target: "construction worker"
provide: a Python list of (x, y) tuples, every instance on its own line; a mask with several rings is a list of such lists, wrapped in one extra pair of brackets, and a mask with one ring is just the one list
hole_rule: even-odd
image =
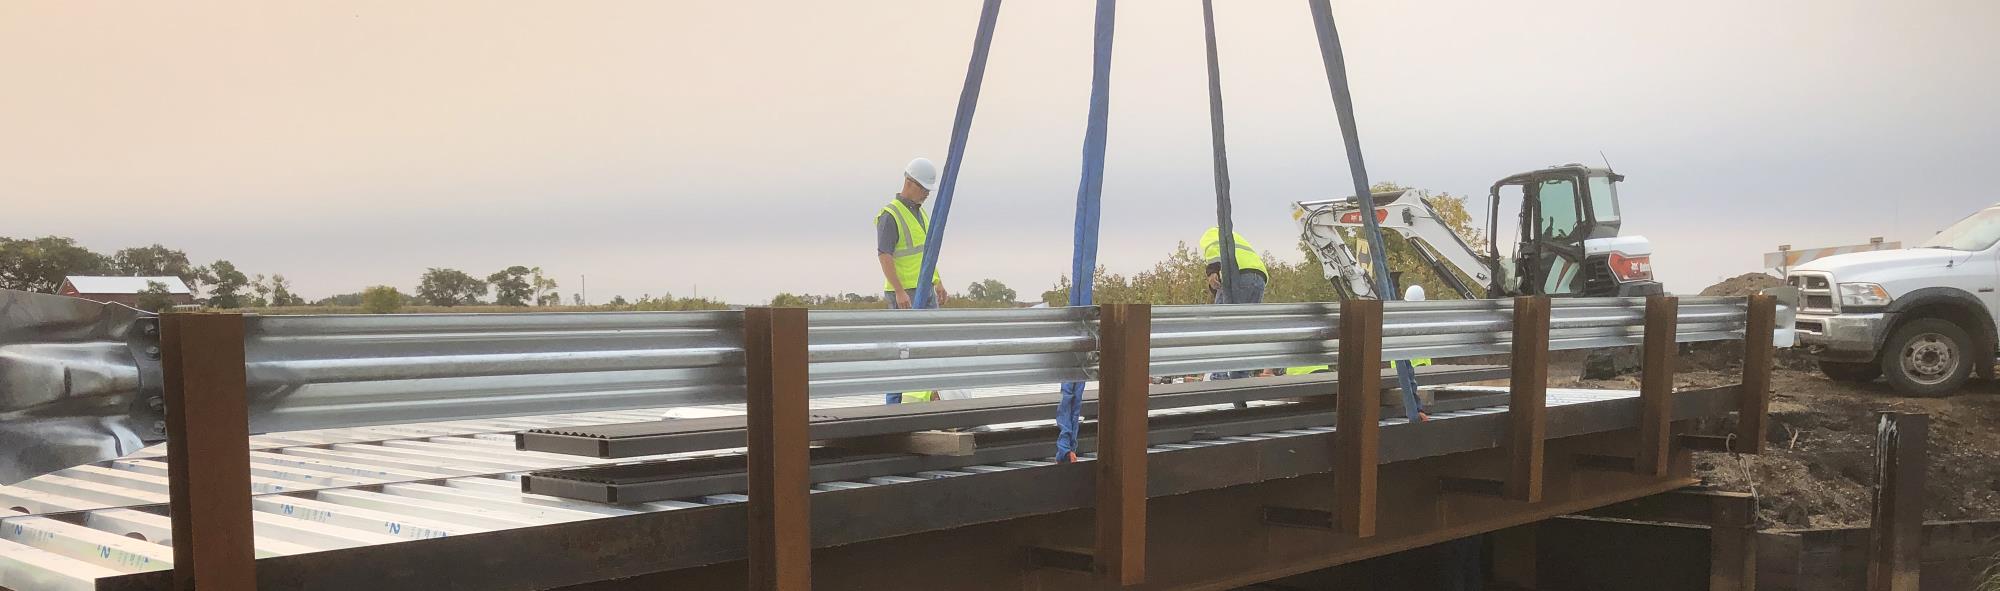
[[(1423, 301), (1427, 298), (1424, 288), (1420, 285), (1411, 285), (1405, 290), (1404, 301)], [(1414, 358), (1410, 360), (1411, 366), (1416, 367), (1428, 366), (1432, 365), (1432, 360), (1426, 357), (1424, 358)]]
[(1235, 279), (1235, 291), (1226, 300), (1220, 292), (1221, 286), (1222, 261), (1219, 228), (1211, 227), (1203, 235), (1199, 243), (1207, 269), (1206, 274), (1209, 290), (1214, 297), (1214, 303), (1261, 303), (1268, 278), (1265, 264), (1255, 250), (1241, 234), (1232, 232), (1238, 275)]
[[(878, 260), (884, 278), (883, 299), (889, 309), (912, 309), (925, 249), (928, 222), (921, 207), (938, 184), (939, 175), (937, 167), (928, 159), (920, 157), (909, 162), (904, 171), (901, 188), (891, 201), (880, 209), (876, 222)], [(890, 404), (931, 400), (935, 395), (931, 392), (888, 393), (884, 400)], [(948, 297), (939, 274), (934, 270), (932, 282), (936, 302), (941, 303)]]
[[(1199, 244), (1206, 266), (1206, 281), (1214, 303), (1261, 303), (1268, 280), (1267, 267), (1252, 245), (1239, 233), (1232, 232), (1238, 274), (1234, 279), (1234, 291), (1225, 297), (1221, 278), (1223, 261), (1221, 256), (1220, 231), (1218, 227), (1210, 227), (1201, 238)], [(1218, 372), (1211, 375), (1210, 380), (1229, 379), (1240, 379), (1252, 377), (1254, 371), (1245, 370), (1229, 372)]]

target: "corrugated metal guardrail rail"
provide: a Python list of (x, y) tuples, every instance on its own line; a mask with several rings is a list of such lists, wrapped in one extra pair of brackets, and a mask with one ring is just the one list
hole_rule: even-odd
[(707, 404), (742, 400), (744, 380), (739, 312), (674, 312), (668, 313), (442, 314), (402, 315), (247, 316), (245, 352), (251, 400), (251, 431), (264, 432), (475, 418)]
[[(261, 432), (411, 422), (720, 403), (743, 399), (743, 364), (738, 312), (665, 312), (661, 313), (354, 316), (269, 316), (248, 318), (246, 351), (252, 399), (252, 431)], [(808, 316), (813, 397), (907, 390), (985, 387), (1086, 380), (1095, 373), (1095, 308), (899, 311), (815, 311)], [(1332, 363), (1337, 354), (1338, 304), (1160, 306), (1154, 312), (1152, 374), (1163, 375)], [(1384, 359), (1506, 353), (1510, 342), (1511, 300), (1394, 302), (1385, 307)], [(1590, 298), (1555, 300), (1551, 316), (1551, 349), (1575, 349), (1639, 344), (1643, 299)], [(1682, 298), (1677, 341), (1740, 339), (1746, 313), (1741, 298)]]

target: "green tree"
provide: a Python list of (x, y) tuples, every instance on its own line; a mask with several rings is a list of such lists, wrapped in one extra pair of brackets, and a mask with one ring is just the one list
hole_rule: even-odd
[(486, 294), (488, 287), (486, 283), (461, 271), (447, 268), (430, 268), (421, 277), (417, 291), (417, 295), (429, 304), (439, 306), (450, 306), (478, 304), (480, 298)]
[(199, 268), (192, 265), (184, 251), (170, 249), (157, 243), (149, 246), (121, 249), (108, 259), (112, 272), (129, 276), (171, 276), (179, 278), (191, 289), (198, 287), (201, 283)]
[(209, 286), (208, 306), (216, 308), (243, 308), (245, 303), (241, 291), (249, 284), (249, 279), (228, 260), (218, 260), (202, 269), (201, 282)]
[(626, 307), (632, 305), (621, 295), (616, 295), (607, 305), (615, 307)]
[(51, 293), (56, 293), (68, 275), (96, 275), (110, 272), (109, 261), (106, 257), (79, 245), (70, 237), (46, 236), (33, 239), (17, 239), (0, 237), (0, 288)]
[(139, 309), (157, 313), (167, 309), (175, 305), (171, 292), (165, 283), (157, 281), (147, 281), (147, 287), (138, 293), (135, 306)]
[(262, 274), (255, 274), (247, 285), (251, 295), (243, 299), (244, 307), (266, 307), (270, 305), (271, 286), (267, 277)]
[(535, 296), (534, 286), (528, 279), (534, 271), (524, 266), (515, 265), (494, 273), (486, 278), (493, 288), (496, 304), (506, 306), (527, 306)]
[(361, 294), (361, 307), (367, 312), (377, 314), (394, 313), (402, 307), (406, 296), (391, 286), (378, 285), (366, 288)]
[(812, 307), (815, 302), (811, 296), (781, 292), (773, 297), (769, 304), (772, 307)]
[(531, 284), (534, 296), (533, 300), (536, 306), (549, 306), (560, 305), (562, 300), (561, 296), (557, 289), (559, 284), (551, 277), (545, 276), (541, 267), (533, 267), (531, 271)]
[(291, 291), (289, 281), (282, 274), (275, 274), (270, 277), (269, 284), (269, 300), (267, 306), (295, 306), (304, 305), (304, 299)]
[(362, 292), (352, 292), (354, 293), (339, 294), (310, 302), (315, 306), (355, 307), (363, 305), (363, 296)]
[(1296, 246), (1303, 260), (1296, 262), (1277, 259), (1267, 252), (1262, 254), (1267, 262), (1268, 278), (1264, 301), (1276, 303), (1297, 302), (1327, 302), (1339, 300), (1339, 293), (1330, 281), (1325, 278), (1320, 264), (1306, 243), (1302, 241)]
[(983, 302), (1000, 303), (1013, 303), (1017, 296), (1016, 292), (998, 280), (989, 278), (969, 285), (966, 291), (966, 297)]

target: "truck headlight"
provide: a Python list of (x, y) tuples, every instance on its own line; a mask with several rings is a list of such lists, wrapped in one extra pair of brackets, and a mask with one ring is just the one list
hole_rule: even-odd
[(1841, 303), (1845, 306), (1880, 306), (1887, 305), (1891, 299), (1887, 292), (1879, 284), (1871, 283), (1840, 283), (1839, 287)]

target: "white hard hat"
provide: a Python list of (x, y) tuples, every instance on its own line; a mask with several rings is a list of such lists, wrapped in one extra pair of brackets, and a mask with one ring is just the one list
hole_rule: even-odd
[(905, 168), (905, 175), (916, 182), (928, 191), (936, 190), (939, 176), (937, 167), (927, 158), (919, 157), (912, 160)]
[(1425, 291), (1421, 285), (1411, 285), (1406, 290), (1404, 297), (1404, 301), (1425, 301)]

